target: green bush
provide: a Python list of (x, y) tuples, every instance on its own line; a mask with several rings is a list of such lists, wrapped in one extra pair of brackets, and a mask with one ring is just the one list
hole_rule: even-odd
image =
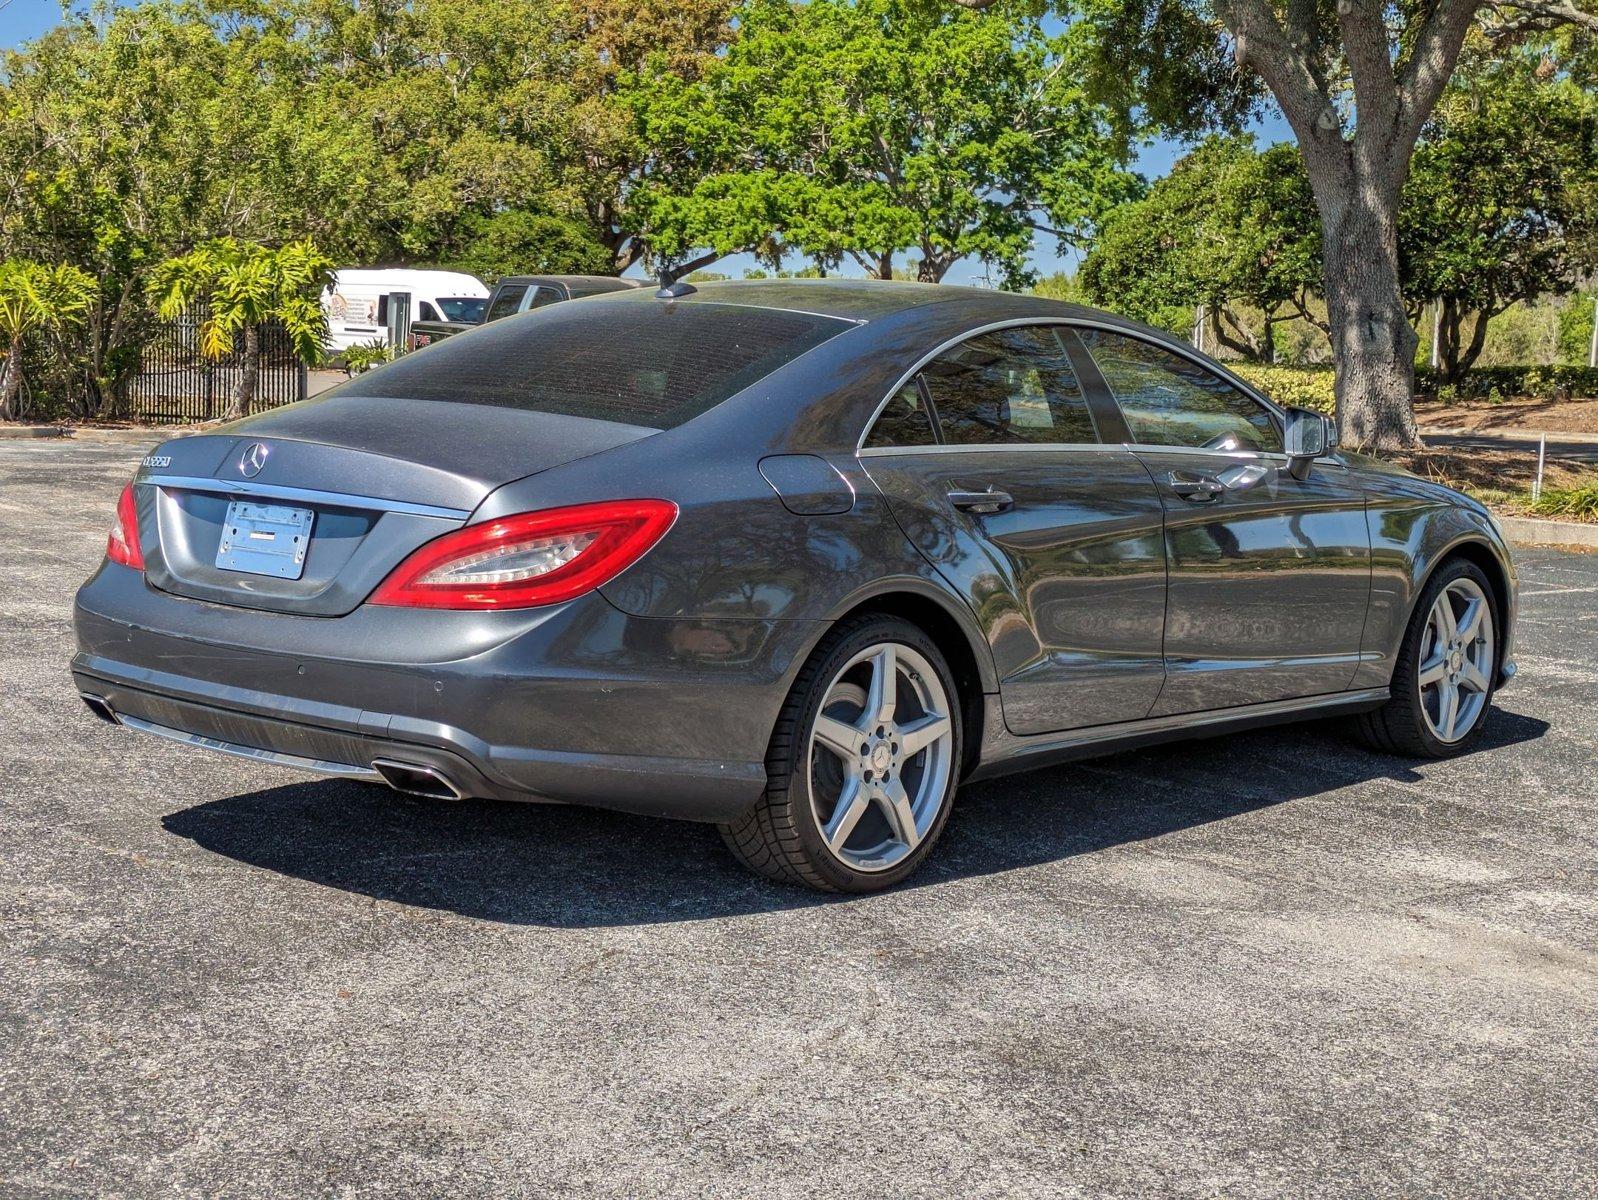
[[(1427, 366), (1416, 370), (1416, 397), (1449, 404), (1460, 401), (1485, 401), (1492, 404), (1514, 397), (1549, 398), (1598, 398), (1598, 369), (1581, 366), (1559, 365), (1551, 366), (1477, 367), (1457, 382), (1438, 387), (1436, 373)], [(1242, 362), (1226, 363), (1230, 370), (1280, 404), (1309, 408), (1331, 415), (1335, 409), (1334, 373), (1330, 366), (1282, 366)]]
[(353, 346), (346, 350), (343, 355), (345, 370), (352, 377), (388, 362), (391, 358), (391, 353), (386, 341), (379, 339), (373, 340)]
[(1435, 372), (1429, 367), (1416, 369), (1416, 391), (1423, 397), (1434, 397), (1446, 403), (1456, 400), (1485, 400), (1492, 402), (1508, 397), (1528, 397), (1544, 399), (1598, 397), (1598, 369), (1584, 366), (1554, 365), (1550, 366), (1503, 366), (1477, 367), (1468, 372), (1463, 379), (1439, 389)]
[(1544, 488), (1536, 501), (1528, 506), (1531, 512), (1543, 517), (1566, 518), (1584, 521), (1598, 521), (1598, 484), (1588, 484), (1569, 488)]
[(1334, 373), (1330, 367), (1296, 367), (1249, 363), (1227, 363), (1228, 368), (1278, 404), (1311, 409), (1331, 416), (1335, 411)]

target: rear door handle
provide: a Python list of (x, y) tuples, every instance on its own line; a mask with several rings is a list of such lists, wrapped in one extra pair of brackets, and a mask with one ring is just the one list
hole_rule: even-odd
[(1213, 502), (1226, 492), (1226, 486), (1220, 479), (1207, 474), (1183, 471), (1172, 471), (1168, 477), (1169, 485), (1175, 494), (1194, 503), (1202, 503)]
[(1006, 511), (1014, 507), (1014, 499), (1009, 493), (990, 488), (984, 491), (953, 491), (948, 494), (948, 499), (956, 509), (977, 514), (994, 514)]

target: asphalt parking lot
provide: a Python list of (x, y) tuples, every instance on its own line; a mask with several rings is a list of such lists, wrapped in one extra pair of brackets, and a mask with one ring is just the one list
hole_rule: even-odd
[(875, 898), (831, 900), (758, 883), (728, 859), (713, 829), (553, 807), (420, 803), (369, 785), (321, 781), (141, 738), (97, 722), (80, 706), (68, 676), (71, 593), (99, 559), (116, 493), (140, 452), (127, 445), (0, 443), (0, 1195), (31, 1196), (1357, 1196), (1594, 1196), (1598, 1182), (1598, 557), (1524, 550), (1520, 678), (1503, 696), (1479, 751), (1423, 767), (1361, 751), (1324, 723), (1173, 746), (969, 788), (916, 886)]

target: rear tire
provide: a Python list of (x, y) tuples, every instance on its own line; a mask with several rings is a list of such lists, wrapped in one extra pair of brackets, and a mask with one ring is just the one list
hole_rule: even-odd
[(1500, 618), (1493, 589), (1482, 569), (1465, 559), (1446, 561), (1428, 583), (1414, 609), (1399, 650), (1388, 701), (1382, 707), (1356, 717), (1355, 732), (1371, 748), (1388, 753), (1421, 758), (1447, 758), (1463, 753), (1478, 739), (1496, 690)]
[(923, 630), (899, 618), (866, 615), (838, 626), (825, 636), (799, 674), (778, 717), (767, 756), (768, 787), (762, 799), (742, 816), (719, 828), (729, 848), (750, 869), (767, 878), (830, 892), (866, 893), (891, 887), (910, 875), (928, 855), (948, 820), (961, 762), (960, 705), (953, 677), (943, 656)]

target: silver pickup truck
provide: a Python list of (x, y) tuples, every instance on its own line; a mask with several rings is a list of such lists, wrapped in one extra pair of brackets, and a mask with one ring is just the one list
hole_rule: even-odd
[[(484, 323), (562, 301), (642, 286), (640, 282), (607, 276), (569, 275), (519, 275), (503, 277), (493, 289), (485, 310)], [(475, 327), (473, 323), (449, 321), (413, 321), (411, 328), (411, 348), (415, 349)]]

